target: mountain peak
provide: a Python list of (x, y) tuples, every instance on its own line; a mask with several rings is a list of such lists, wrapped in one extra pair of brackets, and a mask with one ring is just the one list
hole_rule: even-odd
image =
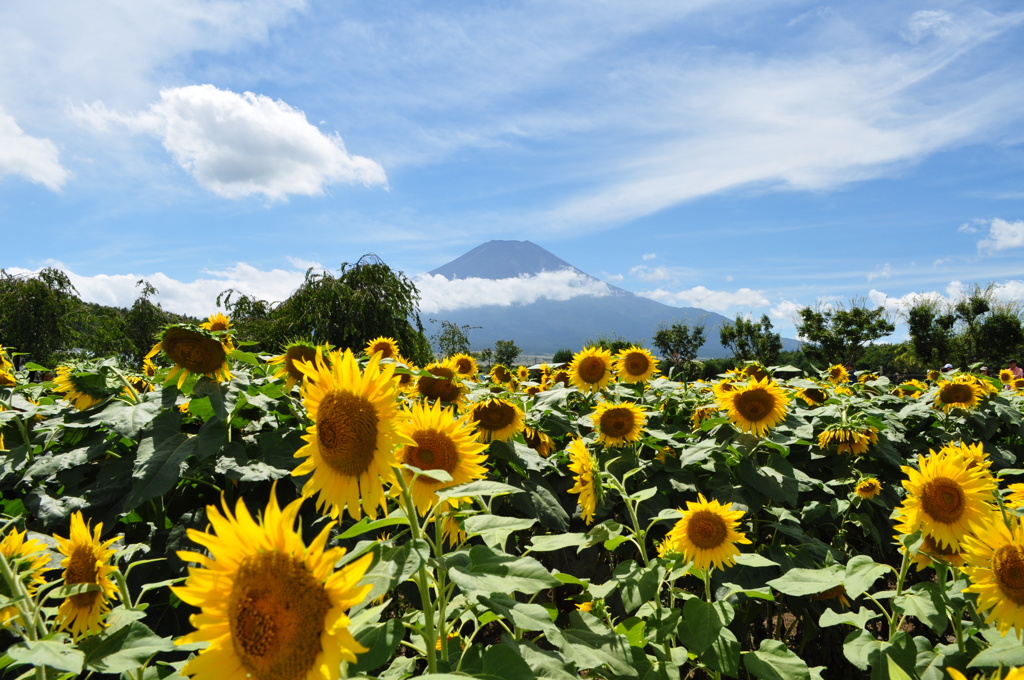
[(559, 258), (542, 247), (529, 241), (501, 240), (492, 240), (478, 246), (448, 263), (429, 272), (432, 275), (441, 275), (450, 280), (472, 278), (495, 279), (514, 278), (525, 275), (534, 275), (546, 271), (558, 271), (564, 269), (578, 270), (567, 262)]

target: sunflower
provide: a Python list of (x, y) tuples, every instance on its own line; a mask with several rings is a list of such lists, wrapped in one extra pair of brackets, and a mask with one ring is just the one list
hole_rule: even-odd
[(702, 494), (698, 494), (698, 502), (687, 501), (687, 511), (680, 510), (681, 517), (667, 535), (659, 548), (659, 555), (664, 556), (671, 553), (683, 553), (685, 560), (692, 560), (697, 569), (706, 570), (713, 566), (723, 569), (734, 564), (736, 555), (741, 554), (736, 543), (751, 544), (750, 540), (736, 529), (744, 513), (740, 510), (732, 510), (732, 504), (722, 505), (716, 500), (707, 501)]
[(575, 354), (568, 368), (571, 381), (581, 392), (590, 393), (596, 392), (605, 387), (610, 381), (612, 377), (612, 357), (610, 351), (599, 347), (589, 347)]
[(282, 354), (267, 361), (268, 366), (277, 366), (278, 370), (273, 374), (272, 379), (286, 378), (285, 391), (290, 391), (296, 383), (301, 383), (304, 379), (304, 375), (297, 365), (300, 362), (314, 363), (319, 353), (322, 357), (323, 348), (319, 348), (311, 342), (303, 340), (296, 340), (287, 344)]
[(657, 362), (649, 350), (634, 345), (615, 354), (614, 371), (619, 381), (626, 383), (645, 383), (658, 373)]
[(111, 599), (119, 597), (119, 592), (110, 577), (116, 568), (111, 563), (111, 559), (116, 551), (110, 547), (119, 537), (101, 541), (102, 522), (91, 529), (89, 523), (85, 522), (79, 510), (71, 515), (69, 538), (55, 537), (60, 553), (66, 557), (60, 562), (64, 570), (64, 583), (69, 586), (83, 584), (98, 586), (98, 588), (84, 591), (68, 597), (58, 606), (57, 623), (60, 629), (70, 630), (73, 637), (99, 632), (105, 625), (102, 619), (109, 610)]
[(318, 494), (317, 507), (329, 506), (331, 517), (335, 519), (344, 507), (353, 519), (360, 520), (362, 508), (372, 519), (385, 501), (382, 485), (393, 481), (394, 445), (407, 442), (397, 429), (401, 415), (397, 400), (398, 384), (394, 377), (394, 364), (380, 365), (380, 356), (373, 355), (362, 372), (351, 350), (333, 352), (329, 364), (320, 357), (315, 364), (299, 363), (299, 367), (306, 377), (301, 390), (302, 399), (312, 423), (303, 439), (308, 443), (296, 452), (295, 457), (305, 459), (291, 474), (297, 476), (313, 473), (301, 489), (304, 497)]
[(553, 386), (556, 383), (560, 384), (565, 387), (569, 387), (571, 380), (570, 372), (564, 369), (558, 369), (552, 372), (550, 381)]
[(73, 405), (78, 410), (82, 411), (98, 404), (111, 395), (109, 392), (99, 389), (97, 385), (85, 379), (84, 375), (77, 374), (70, 366), (59, 366), (57, 370), (57, 376), (54, 382), (54, 391), (62, 394), (64, 399)]
[(834, 445), (836, 454), (848, 453), (859, 455), (864, 453), (878, 441), (878, 430), (873, 427), (855, 427), (850, 424), (835, 423), (827, 427), (818, 437), (818, 446), (822, 449), (831, 449)]
[(425, 371), (430, 374), (418, 377), (416, 385), (418, 393), (425, 399), (436, 399), (455, 404), (461, 402), (465, 391), (462, 382), (459, 378), (455, 369), (448, 361), (430, 363), (426, 366)]
[(460, 378), (467, 379), (474, 379), (478, 372), (478, 366), (475, 358), (468, 354), (462, 353), (452, 355), (449, 359), (457, 374)]
[[(15, 578), (22, 586), (29, 597), (33, 597), (40, 586), (46, 583), (44, 573), (47, 569), (50, 560), (47, 546), (40, 540), (27, 538), (27, 531), (21, 531), (11, 528), (0, 540), (0, 558), (5, 559)], [(17, 605), (0, 606), (0, 628), (5, 627), (19, 616)], [(6, 596), (13, 597), (15, 593), (5, 592)], [(26, 628), (29, 622), (22, 622)]]
[(492, 381), (498, 384), (505, 384), (511, 381), (514, 377), (507, 367), (501, 364), (495, 364), (489, 373), (489, 375)]
[(165, 357), (175, 364), (165, 379), (165, 384), (172, 382), (178, 376), (177, 386), (179, 390), (192, 373), (206, 376), (218, 381), (228, 380), (232, 378), (227, 362), (227, 351), (218, 337), (208, 330), (184, 324), (170, 326), (163, 331), (159, 341), (145, 357), (150, 358), (162, 351)]
[(979, 469), (965, 469), (962, 456), (941, 451), (918, 459), (919, 470), (906, 466), (901, 467), (908, 477), (902, 484), (909, 494), (898, 509), (896, 517), (907, 525), (907, 534), (920, 529), (940, 546), (958, 550), (972, 523), (978, 522), (989, 512), (995, 484), (990, 475)]
[(763, 366), (756, 362), (750, 362), (742, 370), (742, 374), (745, 378), (754, 380), (756, 381), (765, 380), (771, 377), (768, 371)]
[(999, 373), (999, 381), (1005, 385), (1012, 383), (1015, 378), (1013, 372), (1009, 369), (1001, 369)]
[(902, 383), (892, 391), (892, 394), (904, 398), (910, 397), (916, 399), (928, 389), (927, 384), (915, 379), (913, 379)]
[(12, 387), (17, 384), (16, 378), (12, 372), (5, 370), (0, 370), (0, 387)]
[(1019, 483), (1015, 484), (1011, 484), (1007, 486), (1007, 494), (1004, 499), (1006, 506), (1012, 508), (1020, 508), (1024, 507), (1024, 483)]
[(224, 499), (223, 511), (212, 505), (206, 509), (214, 534), (188, 529), (188, 537), (209, 553), (178, 551), (180, 559), (194, 563), (183, 585), (171, 588), (179, 598), (202, 611), (189, 617), (196, 630), (177, 640), (177, 644), (208, 643), (181, 671), (200, 680), (232, 680), (286, 678), (293, 680), (338, 680), (342, 661), (356, 662), (356, 655), (368, 651), (351, 635), (347, 610), (362, 602), (373, 586), (357, 585), (374, 559), (371, 552), (336, 571), (335, 564), (346, 554), (343, 548), (324, 549), (334, 523), (329, 521), (307, 547), (295, 526), (302, 499), (291, 502), (283, 510), (277, 505), (275, 484), (261, 521), (255, 521), (240, 498), (233, 514)]
[(797, 391), (797, 396), (801, 398), (808, 406), (813, 407), (821, 405), (827, 400), (828, 396), (827, 392), (825, 390), (818, 388), (802, 388)]
[(695, 432), (701, 429), (702, 423), (707, 420), (714, 417), (718, 414), (719, 410), (714, 404), (703, 404), (695, 407), (691, 415), (691, 420), (692, 430)]
[(879, 379), (878, 374), (870, 371), (865, 371), (858, 376), (858, 382), (862, 384)]
[[(961, 550), (939, 545), (929, 534), (922, 534), (922, 543), (917, 552), (911, 558), (916, 570), (921, 571), (932, 566), (935, 561), (939, 561), (951, 566), (960, 567), (965, 563)], [(907, 535), (916, 531), (906, 522), (897, 522), (894, 527), (897, 532), (895, 537), (898, 542), (902, 535)], [(900, 543), (899, 548), (901, 553), (905, 552), (906, 548)]]
[(525, 428), (523, 411), (514, 403), (508, 400), (499, 398), (490, 398), (474, 404), (469, 412), (483, 442), (497, 441), (507, 441), (515, 436)]
[(834, 384), (841, 384), (849, 382), (849, 374), (847, 369), (841, 364), (836, 364), (831, 366), (827, 370), (827, 379)]
[(380, 352), (382, 359), (389, 359), (400, 360), (400, 352), (397, 342), (391, 337), (380, 336), (370, 341), (369, 341), (364, 350), (365, 356), (370, 357)]
[(568, 469), (575, 473), (574, 478), (575, 485), (568, 492), (579, 494), (578, 502), (581, 509), (581, 516), (587, 525), (593, 522), (601, 490), (596, 465), (584, 441), (575, 437), (566, 450), (569, 457)]
[(972, 583), (964, 591), (978, 594), (978, 612), (990, 611), (986, 616), (986, 622), (995, 622), (1001, 634), (1005, 635), (1011, 627), (1018, 631), (1024, 631), (1024, 517), (1010, 517), (1008, 526), (997, 513), (993, 513), (973, 527), (974, 533), (964, 539), (965, 572)]
[(549, 435), (539, 430), (529, 427), (524, 427), (523, 434), (526, 445), (530, 448), (537, 452), (537, 454), (544, 458), (548, 458), (554, 447), (554, 441)]
[(872, 477), (860, 480), (855, 487), (855, 493), (860, 497), (864, 499), (870, 499), (876, 496), (880, 493), (882, 488), (878, 479)]
[(930, 370), (926, 375), (926, 380), (930, 382), (936, 382), (942, 374), (939, 370)]
[(233, 325), (229, 317), (219, 312), (213, 314), (208, 317), (206, 322), (200, 324), (199, 327), (208, 331), (215, 333), (219, 338), (226, 353), (232, 352), (234, 348), (231, 336), (231, 326)]
[[(457, 418), (452, 407), (443, 408), (438, 400), (431, 405), (423, 402), (416, 402), (412, 407), (410, 417), (402, 422), (401, 429), (409, 443), (398, 449), (396, 457), (399, 462), (425, 470), (443, 470), (453, 477), (451, 482), (440, 482), (426, 476), (416, 476), (411, 489), (413, 500), (421, 515), (425, 515), (436, 502), (438, 490), (480, 479), (486, 475), (486, 470), (483, 466), (487, 445), (476, 440), (471, 413)], [(405, 469), (403, 473), (407, 481), (413, 481), (413, 472)], [(452, 505), (458, 505), (458, 499), (449, 499)]]
[(721, 408), (726, 410), (730, 421), (744, 432), (749, 432), (757, 436), (764, 436), (767, 431), (785, 419), (790, 398), (778, 385), (770, 381), (752, 381), (744, 385), (737, 385), (732, 390), (716, 392)]
[(531, 369), (524, 365), (518, 365), (516, 371), (516, 379), (521, 382), (531, 381)]
[(947, 454), (958, 455), (962, 457), (964, 461), (964, 467), (969, 470), (976, 469), (981, 470), (991, 475), (990, 469), (992, 464), (981, 443), (969, 444), (959, 441), (948, 443), (941, 447), (940, 451)]
[(643, 409), (633, 403), (625, 403), (617, 404), (602, 400), (590, 416), (598, 433), (598, 442), (608, 447), (612, 447), (635, 442), (641, 438), (647, 417)]
[(980, 403), (984, 396), (984, 392), (972, 375), (961, 374), (951, 380), (939, 381), (938, 390), (934, 399), (934, 407), (948, 413), (954, 408), (969, 410), (975, 408)]
[(1019, 392), (1024, 390), (1024, 378), (1015, 378), (1012, 383), (1013, 389)]

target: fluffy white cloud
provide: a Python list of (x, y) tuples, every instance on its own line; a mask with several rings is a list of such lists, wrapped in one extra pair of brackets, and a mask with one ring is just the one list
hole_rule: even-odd
[(101, 102), (77, 109), (77, 116), (101, 130), (116, 122), (157, 136), (178, 164), (192, 175), (201, 186), (221, 196), (233, 199), (260, 193), (270, 199), (283, 199), (290, 195), (320, 195), (327, 185), (338, 183), (360, 183), (366, 185), (387, 185), (386, 173), (380, 164), (366, 157), (349, 154), (338, 134), (325, 134), (307, 120), (304, 113), (282, 101), (249, 92), (240, 94), (206, 84), (166, 89), (160, 91), (160, 100), (143, 113), (128, 115), (108, 110)]
[(36, 183), (41, 184), (54, 191), (60, 190), (70, 174), (60, 163), (58, 149), (52, 141), (31, 136), (25, 133), (13, 118), (0, 107), (0, 176), (11, 174), (19, 174)]
[(745, 288), (740, 288), (734, 292), (710, 290), (704, 286), (697, 286), (690, 289), (674, 292), (659, 289), (637, 293), (643, 296), (673, 305), (691, 306), (719, 312), (723, 312), (735, 308), (756, 308), (768, 306), (770, 302), (761, 291)]
[(1009, 222), (998, 217), (989, 222), (989, 231), (986, 237), (978, 242), (979, 253), (992, 253), (1003, 250), (1024, 246), (1024, 220)]
[(420, 310), (427, 314), (486, 305), (509, 306), (515, 304), (529, 304), (541, 299), (562, 301), (581, 296), (602, 296), (610, 294), (611, 290), (606, 283), (571, 269), (564, 269), (559, 271), (547, 271), (534, 275), (503, 279), (491, 279), (471, 278), (449, 280), (442, 275), (422, 274), (413, 280), (421, 293)]

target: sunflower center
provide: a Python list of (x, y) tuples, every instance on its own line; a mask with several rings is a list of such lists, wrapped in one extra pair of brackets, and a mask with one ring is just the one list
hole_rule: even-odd
[(474, 372), (474, 367), (472, 361), (468, 358), (464, 357), (460, 357), (456, 362), (455, 366), (458, 373), (464, 375), (468, 375)]
[(643, 376), (650, 368), (650, 362), (644, 354), (640, 353), (631, 353), (626, 355), (623, 364), (626, 373), (631, 376)]
[(512, 377), (509, 371), (503, 366), (495, 367), (494, 376), (498, 382), (509, 382)]
[(816, 405), (824, 402), (826, 398), (826, 395), (824, 391), (816, 388), (809, 388), (803, 391), (805, 396)]
[(591, 356), (587, 356), (580, 361), (577, 368), (577, 372), (581, 380), (586, 383), (595, 384), (600, 382), (604, 377), (606, 370), (605, 362), (599, 357)]
[(601, 433), (610, 438), (622, 439), (631, 433), (635, 425), (633, 414), (628, 408), (619, 407), (607, 410), (601, 415), (600, 422), (600, 429)]
[(992, 568), (994, 576), (1002, 594), (1019, 606), (1024, 606), (1024, 547), (1013, 544), (1006, 544), (996, 550), (992, 559)]
[(691, 517), (687, 525), (687, 535), (690, 541), (697, 547), (704, 550), (709, 550), (717, 548), (723, 544), (728, 534), (728, 529), (725, 522), (721, 516), (709, 510), (698, 510)]
[(327, 464), (341, 474), (354, 477), (366, 472), (372, 462), (376, 448), (379, 421), (376, 409), (369, 401), (348, 391), (332, 390), (321, 401), (317, 414), (317, 430), (321, 455)]
[(501, 430), (513, 424), (515, 417), (515, 409), (511, 405), (498, 401), (494, 401), (477, 407), (473, 409), (473, 418), (479, 429), (493, 432)]
[(285, 365), (288, 375), (298, 381), (304, 380), (304, 374), (297, 368), (296, 363), (300, 361), (314, 362), (316, 354), (315, 348), (303, 345), (297, 345), (287, 349), (285, 356)]
[(161, 341), (162, 347), (167, 356), (178, 365), (193, 373), (204, 374), (214, 373), (224, 364), (225, 352), (220, 342), (196, 332), (178, 328), (171, 328), (166, 331)]
[(420, 377), (417, 384), (420, 394), (431, 399), (438, 399), (448, 402), (456, 402), (460, 395), (459, 385), (454, 382), (455, 373), (451, 368), (437, 366), (426, 369), (435, 377), (427, 376)]
[(316, 580), (302, 561), (278, 552), (264, 552), (245, 558), (239, 566), (228, 604), (230, 630), (235, 651), (249, 676), (259, 680), (304, 678), (322, 652), (321, 637), (330, 603), (323, 584)]
[(940, 398), (943, 403), (950, 404), (969, 404), (973, 403), (974, 393), (970, 386), (965, 384), (950, 384), (942, 387)]
[(753, 422), (757, 422), (765, 418), (771, 411), (774, 406), (774, 400), (771, 395), (760, 389), (756, 389), (738, 394), (735, 398), (735, 409), (747, 420)]
[(394, 358), (394, 353), (392, 345), (390, 343), (381, 341), (374, 344), (371, 348), (371, 355), (380, 352), (383, 358)]
[(921, 503), (924, 510), (930, 517), (936, 521), (947, 524), (951, 524), (957, 521), (963, 515), (966, 505), (966, 496), (960, 485), (955, 481), (947, 477), (940, 476), (930, 480), (924, 484), (921, 494)]
[[(459, 461), (457, 447), (450, 438), (443, 433), (431, 430), (415, 431), (412, 436), (417, 445), (406, 448), (405, 457), (405, 462), (424, 470), (441, 469), (452, 475)], [(421, 479), (426, 482), (426, 477)]]
[[(91, 546), (79, 545), (73, 551), (66, 566), (65, 585), (88, 584), (97, 584), (99, 569), (94, 551)], [(89, 591), (72, 595), (70, 599), (75, 608), (89, 608), (100, 595), (100, 591)]]

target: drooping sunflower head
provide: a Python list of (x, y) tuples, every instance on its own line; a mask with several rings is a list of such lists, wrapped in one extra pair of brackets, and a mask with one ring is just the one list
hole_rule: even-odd
[(599, 347), (589, 347), (575, 354), (568, 368), (572, 384), (580, 391), (586, 393), (592, 393), (601, 390), (611, 381), (613, 364), (610, 350), (603, 349)]
[(597, 441), (607, 447), (613, 447), (635, 442), (641, 438), (647, 418), (645, 411), (639, 406), (633, 403), (614, 403), (607, 401), (601, 401), (591, 415), (595, 430), (599, 433)]
[(304, 374), (297, 365), (301, 362), (315, 363), (318, 353), (322, 358), (325, 348), (329, 351), (329, 347), (318, 347), (310, 341), (302, 340), (294, 340), (286, 345), (282, 354), (270, 359), (267, 364), (279, 367), (272, 377), (275, 379), (286, 378), (285, 390), (290, 391), (297, 383), (301, 383), (306, 378)]
[(63, 398), (70, 403), (78, 410), (85, 410), (100, 403), (104, 400), (119, 393), (119, 389), (111, 389), (101, 375), (92, 371), (80, 371), (68, 366), (59, 366), (57, 370), (57, 374), (54, 384), (54, 391), (63, 394)]
[(379, 356), (373, 355), (362, 370), (351, 350), (332, 352), (329, 363), (319, 358), (315, 364), (299, 363), (299, 367), (306, 377), (300, 394), (312, 423), (303, 438), (307, 442), (294, 456), (306, 459), (291, 473), (296, 476), (311, 474), (301, 490), (304, 497), (316, 495), (318, 507), (329, 506), (331, 516), (336, 517), (346, 507), (351, 518), (359, 520), (363, 511), (373, 518), (385, 501), (383, 485), (393, 481), (394, 445), (407, 442), (399, 430), (399, 423), (403, 416), (397, 400), (399, 387), (394, 375), (394, 364), (381, 365)]
[(757, 362), (749, 362), (742, 368), (742, 375), (747, 379), (757, 381), (767, 380), (772, 376), (764, 366)]
[(991, 511), (995, 483), (987, 472), (981, 469), (967, 469), (961, 454), (941, 450), (918, 458), (919, 470), (907, 466), (901, 467), (908, 478), (902, 483), (908, 493), (896, 516), (908, 526), (907, 534), (920, 529), (940, 546), (958, 550), (972, 523), (977, 523)]
[(434, 362), (427, 365), (425, 371), (430, 375), (422, 375), (417, 378), (417, 390), (420, 396), (429, 400), (439, 400), (456, 405), (462, 401), (466, 390), (454, 367), (448, 360), (440, 362)]
[(475, 358), (468, 354), (462, 353), (453, 355), (448, 359), (459, 377), (465, 379), (475, 379), (478, 372), (478, 365)]
[(707, 420), (714, 417), (719, 413), (719, 409), (713, 404), (703, 404), (695, 406), (691, 415), (691, 424), (694, 432), (700, 430), (703, 423)]
[(732, 509), (732, 504), (722, 505), (717, 500), (707, 501), (703, 494), (698, 494), (698, 502), (687, 502), (687, 511), (680, 510), (681, 517), (676, 524), (668, 533), (659, 548), (659, 554), (663, 556), (674, 553), (681, 553), (686, 560), (692, 561), (697, 569), (705, 570), (713, 566), (721, 570), (736, 563), (735, 558), (740, 552), (736, 544), (751, 544), (744, 534), (736, 531), (744, 511)]
[(489, 373), (492, 382), (500, 385), (509, 383), (514, 378), (508, 367), (501, 364), (495, 364)]
[(978, 612), (986, 612), (986, 622), (994, 623), (1003, 636), (1012, 628), (1019, 632), (1024, 631), (1024, 516), (1010, 517), (1006, 523), (1000, 514), (993, 513), (974, 525), (974, 534), (964, 539), (965, 572), (972, 583), (964, 591), (978, 594)]
[(827, 392), (823, 389), (810, 387), (812, 388), (802, 388), (797, 391), (797, 395), (810, 407), (815, 407), (821, 405), (827, 400), (828, 396)]
[(879, 480), (873, 477), (863, 479), (858, 482), (855, 488), (855, 493), (860, 497), (864, 499), (872, 499), (880, 493), (882, 488)]
[[(413, 404), (409, 417), (401, 425), (407, 443), (398, 449), (396, 457), (399, 462), (425, 470), (443, 470), (453, 477), (450, 482), (441, 482), (426, 476), (414, 476), (411, 470), (402, 471), (407, 480), (412, 482), (411, 491), (414, 502), (420, 515), (426, 515), (438, 499), (437, 494), (438, 490), (486, 477), (486, 468), (482, 465), (486, 460), (486, 444), (477, 441), (473, 423), (470, 413), (457, 418), (452, 407), (442, 407), (441, 402), (436, 401), (431, 404), (421, 401)], [(454, 506), (459, 505), (460, 499), (451, 498), (447, 501)]]
[(364, 353), (367, 357), (371, 357), (380, 352), (382, 359), (388, 359), (399, 360), (401, 355), (397, 342), (393, 338), (382, 336), (377, 337), (377, 338), (370, 340), (364, 349)]
[(860, 455), (867, 452), (871, 446), (877, 444), (878, 438), (878, 430), (871, 426), (849, 423), (832, 423), (818, 435), (818, 444), (819, 448), (828, 450), (833, 448), (837, 454), (849, 453), (855, 455)]
[(529, 427), (525, 427), (523, 432), (524, 440), (528, 447), (537, 452), (541, 457), (546, 458), (550, 455), (554, 448), (554, 442), (552, 438), (541, 430)]
[(597, 465), (585, 442), (579, 438), (574, 438), (566, 448), (569, 460), (568, 467), (574, 474), (575, 485), (568, 492), (578, 494), (578, 503), (581, 509), (581, 516), (586, 524), (591, 524), (594, 519), (597, 505), (600, 501), (602, 492)]
[(368, 651), (352, 635), (347, 611), (363, 601), (373, 586), (358, 584), (374, 559), (369, 553), (336, 571), (335, 567), (346, 551), (342, 548), (324, 548), (334, 522), (329, 522), (307, 547), (296, 525), (301, 498), (279, 509), (275, 486), (261, 520), (254, 519), (240, 498), (233, 513), (224, 500), (222, 509), (209, 505), (207, 510), (214, 534), (188, 529), (188, 537), (206, 552), (178, 551), (179, 558), (194, 563), (184, 584), (171, 589), (185, 602), (201, 610), (190, 619), (197, 630), (177, 640), (178, 644), (209, 642), (181, 671), (197, 680), (229, 680), (285, 678), (296, 680), (338, 680), (342, 661), (356, 662), (356, 655)]
[(110, 608), (110, 600), (119, 597), (119, 592), (110, 576), (116, 569), (111, 562), (116, 551), (110, 547), (119, 537), (101, 541), (102, 523), (98, 523), (93, 529), (83, 518), (81, 512), (76, 511), (71, 517), (69, 537), (65, 538), (55, 535), (59, 551), (64, 557), (60, 564), (64, 569), (64, 583), (69, 586), (83, 584), (98, 586), (97, 589), (84, 591), (65, 598), (58, 608), (57, 623), (60, 629), (70, 631), (74, 638), (98, 632), (106, 625), (103, 619)]
[[(916, 571), (922, 571), (927, 568), (934, 566), (934, 562), (938, 561), (951, 566), (960, 567), (964, 564), (963, 554), (960, 549), (956, 549), (938, 544), (931, 535), (922, 533), (922, 542), (916, 553), (911, 556)], [(896, 533), (895, 537), (899, 545), (900, 552), (903, 553), (907, 550), (900, 539), (904, 536), (912, 533), (918, 529), (911, 529), (911, 525), (904, 521), (898, 521), (894, 526)]]
[(760, 437), (785, 419), (790, 398), (776, 383), (769, 381), (752, 381), (744, 385), (736, 385), (732, 390), (716, 392), (721, 408), (725, 409), (731, 422), (743, 431)]
[(231, 375), (227, 361), (228, 351), (218, 336), (209, 330), (185, 324), (168, 326), (161, 334), (159, 341), (146, 357), (151, 358), (162, 351), (164, 357), (174, 364), (164, 381), (166, 385), (178, 377), (177, 386), (179, 390), (191, 374), (204, 375), (218, 381), (231, 380)]
[(614, 369), (618, 381), (626, 383), (645, 383), (658, 373), (657, 362), (649, 350), (634, 345), (615, 354)]
[[(40, 586), (46, 583), (45, 575), (50, 559), (46, 544), (34, 538), (28, 538), (27, 531), (19, 531), (15, 528), (10, 528), (0, 539), (0, 557), (6, 560), (14, 578), (19, 582), (29, 597), (33, 597)], [(20, 616), (15, 605), (5, 606), (0, 606), (0, 628), (3, 628)], [(30, 623), (22, 621), (21, 626), (28, 628)], [(12, 597), (13, 593), (5, 592), (5, 597)]]
[(523, 412), (519, 406), (509, 400), (500, 398), (489, 398), (472, 405), (470, 412), (471, 418), (477, 429), (479, 437), (483, 442), (498, 441), (509, 441), (525, 428)]
[(836, 364), (828, 367), (826, 378), (834, 384), (843, 384), (849, 382), (849, 373), (846, 367), (840, 364)]
[(978, 406), (985, 395), (973, 376), (963, 374), (955, 376), (952, 380), (939, 381), (933, 405), (936, 409), (940, 409), (947, 413), (954, 408), (969, 410)]

